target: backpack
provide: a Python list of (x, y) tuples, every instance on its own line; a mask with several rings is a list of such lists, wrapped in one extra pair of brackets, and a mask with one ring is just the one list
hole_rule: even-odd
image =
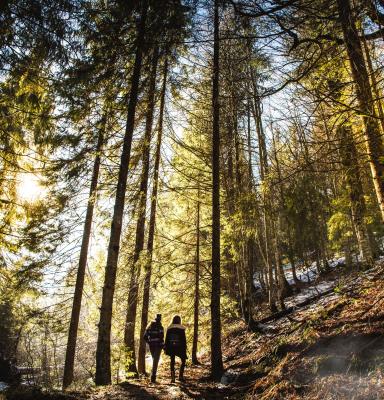
[(163, 340), (164, 332), (163, 327), (159, 324), (152, 322), (149, 328), (147, 328), (144, 338), (148, 344), (162, 344)]
[(175, 348), (175, 347), (179, 347), (181, 343), (180, 339), (180, 335), (177, 333), (170, 333), (169, 338), (169, 343), (170, 347)]

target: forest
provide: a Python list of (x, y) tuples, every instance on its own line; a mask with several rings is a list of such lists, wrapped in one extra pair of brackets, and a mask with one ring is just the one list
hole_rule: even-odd
[[(384, 397), (384, 0), (0, 0), (0, 400), (238, 399), (283, 400), (372, 400)], [(173, 328), (186, 339), (183, 354), (170, 354), (175, 342)]]

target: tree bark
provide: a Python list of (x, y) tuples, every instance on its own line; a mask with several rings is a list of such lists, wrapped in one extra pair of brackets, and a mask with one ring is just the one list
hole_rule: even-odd
[[(233, 156), (231, 144), (233, 139), (232, 124), (228, 121), (228, 146), (227, 177), (227, 181), (226, 190), (227, 194), (226, 199), (228, 214), (230, 221), (233, 216), (235, 212), (235, 195), (236, 197), (235, 184), (234, 169)], [(239, 303), (241, 309), (241, 294), (239, 298), (236, 288), (237, 276), (238, 278), (237, 270), (237, 266), (232, 257), (230, 253), (230, 246), (228, 243), (224, 248), (223, 252), (226, 260), (225, 267), (228, 275), (226, 285), (227, 283), (228, 290), (230, 297), (234, 299)], [(240, 287), (238, 287), (238, 288), (240, 292)]]
[(143, 0), (142, 7), (141, 16), (138, 28), (135, 59), (131, 82), (131, 87), (127, 115), (127, 119), (119, 170), (115, 201), (108, 251), (100, 313), (100, 318), (98, 326), (98, 337), (96, 355), (96, 366), (95, 383), (98, 385), (107, 385), (111, 383), (111, 372), (110, 357), (111, 353), (110, 342), (113, 299), (114, 294), (122, 226), (126, 188), (130, 157), (136, 110), (141, 72), (143, 51), (143, 46), (145, 35), (148, 6), (148, 0)]
[(363, 263), (369, 266), (373, 264), (373, 254), (367, 227), (364, 219), (366, 212), (366, 208), (358, 161), (357, 150), (352, 135), (351, 128), (344, 125), (338, 127), (337, 131), (340, 142), (341, 161), (345, 171), (346, 181), (350, 199), (351, 205), (352, 220), (355, 227), (359, 250)]
[(200, 200), (200, 184), (198, 187), (198, 192), (196, 226), (196, 249), (195, 272), (195, 285), (194, 308), (194, 327), (193, 334), (192, 357), (192, 363), (196, 365), (199, 364), (197, 357), (198, 338), (199, 324), (199, 307), (200, 293), (199, 289), (200, 269), (200, 209), (201, 205)]
[(298, 289), (301, 282), (299, 279), (298, 279), (296, 271), (296, 267), (294, 258), (294, 254), (291, 245), (288, 246), (290, 246), (288, 256), (291, 266), (292, 276), (294, 280), (296, 286)]
[(248, 157), (248, 186), (250, 191), (252, 192), (253, 190), (253, 179), (252, 158), (252, 153), (251, 132), (251, 109), (250, 102), (248, 99), (247, 108), (247, 137)]
[(350, 0), (337, 0), (339, 12), (339, 19), (342, 26), (344, 38), (350, 63), (353, 78), (356, 85), (356, 93), (360, 110), (363, 115), (363, 120), (365, 127), (365, 137), (369, 162), (376, 194), (380, 209), (383, 222), (384, 222), (384, 182), (383, 178), (384, 170), (384, 159), (383, 161), (384, 148), (377, 119), (375, 119), (375, 107), (371, 90), (368, 73), (358, 33), (351, 9)]
[(74, 375), (74, 364), (79, 321), (86, 268), (91, 230), (95, 203), (97, 191), (98, 180), (100, 168), (100, 161), (105, 131), (107, 117), (106, 113), (102, 116), (101, 125), (98, 134), (96, 149), (96, 154), (93, 167), (90, 189), (88, 200), (85, 220), (78, 266), (70, 323), (68, 334), (68, 340), (66, 350), (65, 362), (63, 376), (63, 389), (67, 388), (73, 381)]
[(365, 55), (367, 62), (368, 71), (371, 78), (372, 85), (374, 96), (375, 94), (375, 102), (377, 107), (378, 115), (380, 118), (382, 132), (384, 132), (384, 112), (383, 110), (381, 97), (380, 95), (376, 77), (375, 72), (373, 66), (371, 57), (367, 42), (364, 35), (362, 35), (362, 39)]
[(214, 0), (214, 45), (213, 66), (212, 97), (213, 128), (212, 131), (212, 276), (211, 299), (211, 374), (214, 379), (220, 380), (223, 370), (223, 366), (221, 344), (221, 327), (220, 304), (220, 119), (219, 86), (219, 0)]
[(155, 102), (156, 77), (159, 54), (159, 49), (157, 45), (153, 51), (149, 85), (148, 92), (148, 101), (144, 139), (142, 154), (142, 172), (140, 182), (140, 192), (138, 214), (136, 229), (135, 246), (133, 258), (129, 288), (126, 318), (124, 337), (124, 342), (129, 360), (126, 365), (126, 370), (127, 374), (131, 374), (138, 375), (138, 371), (136, 366), (135, 333), (138, 298), (138, 290), (140, 271), (139, 259), (144, 247), (146, 215), (150, 154), (150, 148)]
[(155, 159), (152, 194), (151, 199), (151, 207), (148, 231), (147, 249), (148, 253), (148, 263), (146, 264), (146, 268), (143, 291), (143, 299), (141, 321), (140, 339), (138, 359), (138, 367), (139, 373), (145, 374), (145, 365), (146, 343), (144, 339), (144, 335), (148, 322), (149, 301), (150, 293), (150, 287), (152, 268), (154, 238), (156, 219), (157, 200), (160, 162), (161, 156), (161, 149), (163, 130), (163, 123), (165, 104), (165, 98), (167, 81), (168, 67), (168, 59), (166, 58), (164, 62), (163, 82), (162, 84), (159, 115), (158, 130)]
[[(267, 271), (268, 283), (268, 298), (269, 306), (272, 312), (277, 312), (276, 301), (276, 286), (273, 277), (273, 264), (271, 254), (271, 246), (272, 242), (271, 235), (271, 217), (269, 214), (271, 211), (269, 193), (265, 193), (265, 189), (262, 194), (263, 204), (262, 210), (263, 212), (263, 229), (264, 241), (265, 263)], [(258, 95), (257, 83), (252, 68), (250, 72), (253, 89), (253, 111), (255, 122), (259, 146), (259, 153), (260, 175), (262, 183), (265, 183), (268, 172), (268, 162), (264, 131), (262, 123), (261, 114), (262, 112)]]
[[(286, 278), (281, 260), (280, 238), (281, 226), (281, 207), (285, 200), (284, 195), (284, 187), (280, 184), (275, 197), (277, 198), (277, 211), (276, 209), (275, 214), (276, 223), (274, 231), (275, 231), (275, 243), (276, 247), (275, 252), (276, 266), (278, 270), (278, 280), (279, 284), (280, 304), (283, 310), (285, 307), (284, 302), (284, 298), (289, 296), (293, 294), (293, 291)], [(279, 181), (282, 182), (282, 178), (279, 159), (277, 154), (277, 150), (275, 137), (275, 133), (272, 129), (273, 135), (273, 154), (274, 156), (276, 169)], [(276, 138), (279, 140), (279, 137)]]

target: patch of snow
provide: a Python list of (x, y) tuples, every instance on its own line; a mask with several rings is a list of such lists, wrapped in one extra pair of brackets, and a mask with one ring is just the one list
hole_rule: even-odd
[[(296, 275), (299, 280), (304, 283), (310, 283), (315, 281), (318, 277), (318, 272), (316, 262), (314, 262), (308, 267), (302, 267), (298, 266), (296, 269)], [(288, 263), (283, 265), (284, 274), (287, 280), (290, 285), (295, 285), (291, 265), (292, 264)], [(345, 264), (345, 257), (339, 257), (327, 261), (330, 268), (335, 268), (341, 266)], [(254, 284), (256, 291), (262, 291), (262, 289), (259, 278), (258, 276), (254, 276)], [(356, 260), (358, 260), (360, 256), (356, 256)]]
[[(309, 283), (313, 281), (317, 278), (317, 271), (315, 267), (311, 266), (310, 268), (306, 269), (299, 269), (299, 267), (296, 271), (296, 275), (299, 280), (305, 283)], [(289, 268), (285, 269), (285, 275), (287, 280), (290, 285), (294, 285), (295, 283), (293, 278), (293, 274), (291, 269), (292, 268), (288, 269)]]
[[(316, 263), (315, 261), (308, 267), (304, 266), (299, 262), (296, 269), (296, 277), (302, 282), (311, 285), (303, 289), (298, 293), (285, 299), (284, 302), (287, 307), (292, 307), (307, 300), (308, 299), (321, 294), (333, 288), (338, 284), (333, 280), (328, 280), (317, 283), (316, 282), (319, 276)], [(331, 269), (343, 266), (345, 265), (345, 257), (336, 257), (327, 261), (329, 266)], [(291, 264), (288, 263), (283, 266), (285, 276), (288, 282), (291, 286), (295, 285), (292, 272)], [(255, 274), (254, 279), (254, 284), (257, 292), (262, 291), (259, 276)], [(340, 295), (336, 293), (330, 293), (324, 298), (324, 302), (328, 302), (332, 298), (336, 298)], [(266, 334), (271, 328), (269, 326), (263, 326), (262, 329)], [(224, 374), (221, 380), (227, 381), (228, 377)], [(384, 260), (384, 256), (382, 256), (380, 260)], [(358, 255), (355, 260), (359, 260)]]
[(331, 259), (333, 260), (328, 260), (328, 263), (331, 268), (333, 268), (344, 265), (345, 263), (345, 257), (338, 257), (340, 258)]
[(325, 292), (335, 286), (335, 282), (333, 281), (326, 281), (317, 285), (308, 287), (309, 288), (302, 289), (301, 292), (284, 300), (285, 304), (289, 307), (305, 301), (308, 299)]

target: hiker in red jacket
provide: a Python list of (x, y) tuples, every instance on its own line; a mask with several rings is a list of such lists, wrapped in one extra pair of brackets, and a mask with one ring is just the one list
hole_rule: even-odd
[(184, 372), (187, 355), (186, 337), (185, 332), (185, 327), (181, 324), (181, 320), (180, 316), (176, 315), (173, 319), (172, 324), (168, 327), (166, 335), (165, 344), (165, 353), (171, 357), (171, 382), (174, 383), (175, 381), (175, 356), (179, 357), (181, 360), (181, 364), (179, 374), (179, 379), (182, 383), (184, 380)]
[(160, 358), (161, 352), (164, 346), (164, 331), (163, 327), (161, 323), (161, 314), (157, 314), (155, 321), (151, 322), (151, 323), (147, 328), (144, 335), (144, 340), (148, 343), (153, 360), (153, 364), (151, 378), (151, 382), (154, 383), (156, 382), (156, 376), (159, 362)]

